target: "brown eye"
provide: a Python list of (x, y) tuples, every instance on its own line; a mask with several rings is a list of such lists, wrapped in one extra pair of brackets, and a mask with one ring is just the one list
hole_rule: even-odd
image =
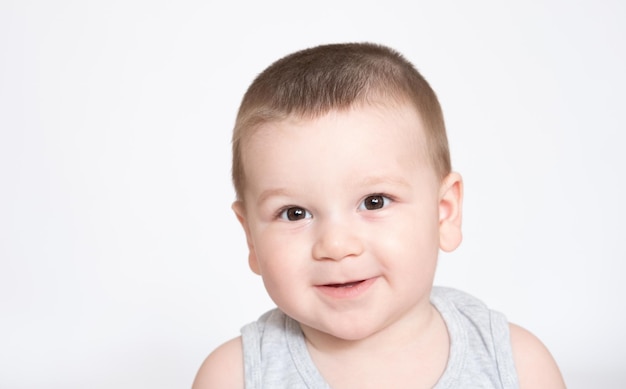
[(299, 207), (289, 207), (281, 212), (280, 215), (281, 218), (291, 221), (294, 221), (303, 219), (311, 217), (310, 213), (303, 208)]
[(382, 195), (373, 195), (366, 197), (359, 208), (363, 210), (363, 209), (368, 210), (375, 210), (380, 209), (384, 207), (389, 203), (390, 199)]

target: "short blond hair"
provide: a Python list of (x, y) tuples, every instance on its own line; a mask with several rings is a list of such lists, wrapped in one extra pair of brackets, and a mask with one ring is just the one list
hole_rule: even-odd
[(263, 124), (280, 121), (290, 117), (309, 119), (319, 117), (333, 110), (345, 110), (357, 105), (372, 102), (397, 104), (408, 103), (416, 109), (423, 121), (428, 157), (439, 178), (444, 178), (451, 170), (451, 166), (448, 143), (442, 111), (436, 95), (428, 83), (412, 64), (396, 51), (386, 46), (370, 43), (345, 43), (321, 45), (292, 53), (273, 63), (255, 78), (243, 97), (236, 120), (232, 140), (232, 179), (238, 199), (242, 199), (245, 182), (245, 176), (242, 157), (242, 142)]

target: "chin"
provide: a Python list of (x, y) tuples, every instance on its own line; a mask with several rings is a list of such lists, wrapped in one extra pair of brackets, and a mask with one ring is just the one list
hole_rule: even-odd
[(330, 328), (327, 326), (311, 326), (309, 328), (320, 334), (334, 338), (340, 341), (353, 342), (365, 339), (378, 332), (378, 329), (372, 326), (371, 323), (360, 323), (363, 325), (355, 325), (354, 321), (346, 323), (342, 323), (338, 326), (337, 323), (330, 323)]

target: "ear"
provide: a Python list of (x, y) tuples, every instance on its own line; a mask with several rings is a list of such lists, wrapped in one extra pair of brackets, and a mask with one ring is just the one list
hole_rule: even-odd
[(452, 251), (458, 247), (462, 240), (462, 232), (461, 228), (462, 214), (463, 184), (461, 176), (457, 173), (452, 172), (441, 182), (439, 197), (439, 226), (440, 248), (444, 251), (448, 252)]
[(248, 223), (246, 217), (245, 207), (242, 201), (238, 200), (233, 203), (231, 207), (235, 213), (237, 218), (241, 224), (244, 230), (246, 236), (246, 240), (249, 252), (248, 257), (249, 266), (252, 271), (257, 274), (261, 275), (260, 269), (254, 248), (253, 242)]

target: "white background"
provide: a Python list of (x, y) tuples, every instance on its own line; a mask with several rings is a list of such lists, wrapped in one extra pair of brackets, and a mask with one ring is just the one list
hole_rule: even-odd
[(359, 1), (276, 2), (152, 1), (3, 1), (0, 7), (0, 388), (189, 388), (202, 359), (218, 344), (238, 334), (239, 328), (272, 306), (259, 279), (247, 269), (243, 235), (229, 207), (234, 196), (229, 181), (230, 132), (241, 96), (256, 74), (276, 59), (292, 51), (321, 43), (365, 40), (387, 44), (403, 52), (429, 80), (441, 99), (448, 126), (454, 168), (465, 176), (465, 243), (455, 252), (441, 257), (437, 283), (465, 289), (539, 336), (553, 352), (570, 388), (626, 388), (625, 223), (626, 6), (620, 1)]

